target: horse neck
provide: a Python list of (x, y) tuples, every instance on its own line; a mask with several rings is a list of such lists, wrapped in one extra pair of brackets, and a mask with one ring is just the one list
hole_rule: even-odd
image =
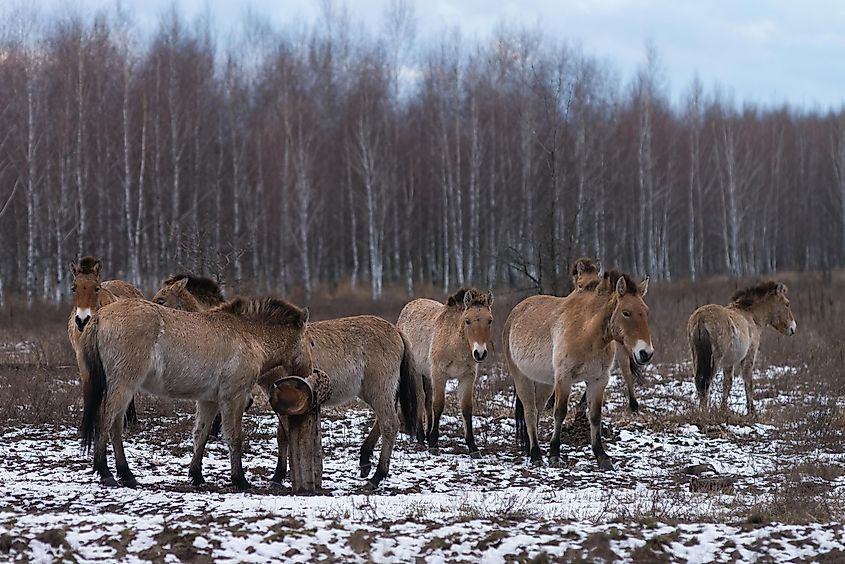
[(610, 321), (618, 303), (617, 299), (612, 297), (606, 301), (602, 300), (600, 293), (590, 297), (598, 302), (596, 311), (587, 319), (584, 327), (584, 331), (591, 341), (600, 341), (603, 348), (608, 347), (613, 340)]
[(742, 308), (731, 305), (738, 313), (752, 325), (762, 328), (768, 324), (767, 320), (761, 316), (761, 308), (759, 303), (755, 303), (747, 308)]

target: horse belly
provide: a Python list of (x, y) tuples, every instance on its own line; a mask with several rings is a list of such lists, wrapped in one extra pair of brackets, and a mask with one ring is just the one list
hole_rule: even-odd
[(523, 354), (517, 357), (512, 353), (512, 357), (517, 367), (522, 374), (534, 381), (546, 384), (554, 384), (554, 371), (551, 359), (551, 352), (545, 353)]

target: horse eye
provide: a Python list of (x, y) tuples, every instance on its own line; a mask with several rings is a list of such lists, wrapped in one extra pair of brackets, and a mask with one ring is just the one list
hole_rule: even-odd
[(99, 292), (100, 291), (100, 287), (99, 286), (95, 288), (95, 292)]
[(631, 315), (629, 311), (623, 311), (622, 313), (625, 318), (630, 318)]
[(491, 319), (488, 320), (488, 325), (492, 324), (493, 320)]
[(76, 290), (76, 286), (75, 285), (71, 287), (72, 292), (74, 292), (75, 294)]
[(160, 298), (156, 300), (156, 303), (160, 305), (164, 305), (166, 303), (164, 299), (162, 298)]
[(469, 319), (465, 319), (465, 323), (466, 325), (470, 325), (471, 324), (471, 320)]

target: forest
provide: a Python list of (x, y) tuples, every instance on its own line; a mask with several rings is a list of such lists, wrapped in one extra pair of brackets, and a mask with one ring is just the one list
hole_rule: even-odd
[(764, 105), (734, 98), (728, 87), (707, 86), (696, 78), (673, 97), (661, 70), (659, 49), (646, 42), (640, 67), (629, 76), (563, 39), (503, 25), (491, 36), (470, 40), (448, 30), (434, 41), (417, 38), (412, 8), (397, 1), (385, 11), (382, 29), (368, 32), (342, 12), (327, 10), (317, 21), (276, 30), (258, 17), (247, 18), (235, 37), (220, 37), (208, 20), (185, 21), (174, 7), (148, 34), (119, 9), (94, 16), (62, 15), (7, 18), (0, 24), (0, 238), (0, 297), (14, 292), (31, 301), (62, 301), (69, 293), (69, 262), (89, 253), (102, 259), (105, 274), (153, 289), (169, 272), (189, 270), (256, 291), (312, 293), (345, 285), (365, 289), (377, 300), (390, 287), (413, 293), (419, 285), (449, 290), (462, 285), (517, 288), (549, 293), (565, 292), (569, 262), (583, 254), (655, 279), (694, 279), (712, 275), (755, 276), (775, 271), (829, 271), (845, 263), (845, 110)]

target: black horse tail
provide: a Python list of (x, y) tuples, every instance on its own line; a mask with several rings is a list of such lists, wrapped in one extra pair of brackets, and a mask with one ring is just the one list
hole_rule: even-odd
[(400, 367), (400, 375), (397, 392), (398, 400), (404, 424), (404, 429), (407, 434), (411, 436), (416, 436), (418, 413), (418, 404), (416, 384), (416, 371), (409, 343), (404, 335), (402, 335), (404, 349)]
[(83, 363), (82, 370), (88, 376), (84, 381), (83, 397), (85, 401), (81, 426), (82, 451), (88, 453), (102, 431), (99, 427), (100, 414), (107, 391), (107, 382), (98, 344), (99, 319), (96, 315), (89, 323), (82, 335), (80, 344)]
[(518, 446), (522, 452), (527, 452), (529, 447), (529, 439), (525, 417), (524, 406), (516, 390), (514, 390), (515, 402), (515, 423), (517, 443)]
[(708, 392), (713, 375), (712, 348), (711, 337), (707, 329), (704, 325), (703, 321), (699, 320), (694, 333), (692, 345), (694, 356), (696, 363), (695, 383), (700, 397), (703, 397)]

